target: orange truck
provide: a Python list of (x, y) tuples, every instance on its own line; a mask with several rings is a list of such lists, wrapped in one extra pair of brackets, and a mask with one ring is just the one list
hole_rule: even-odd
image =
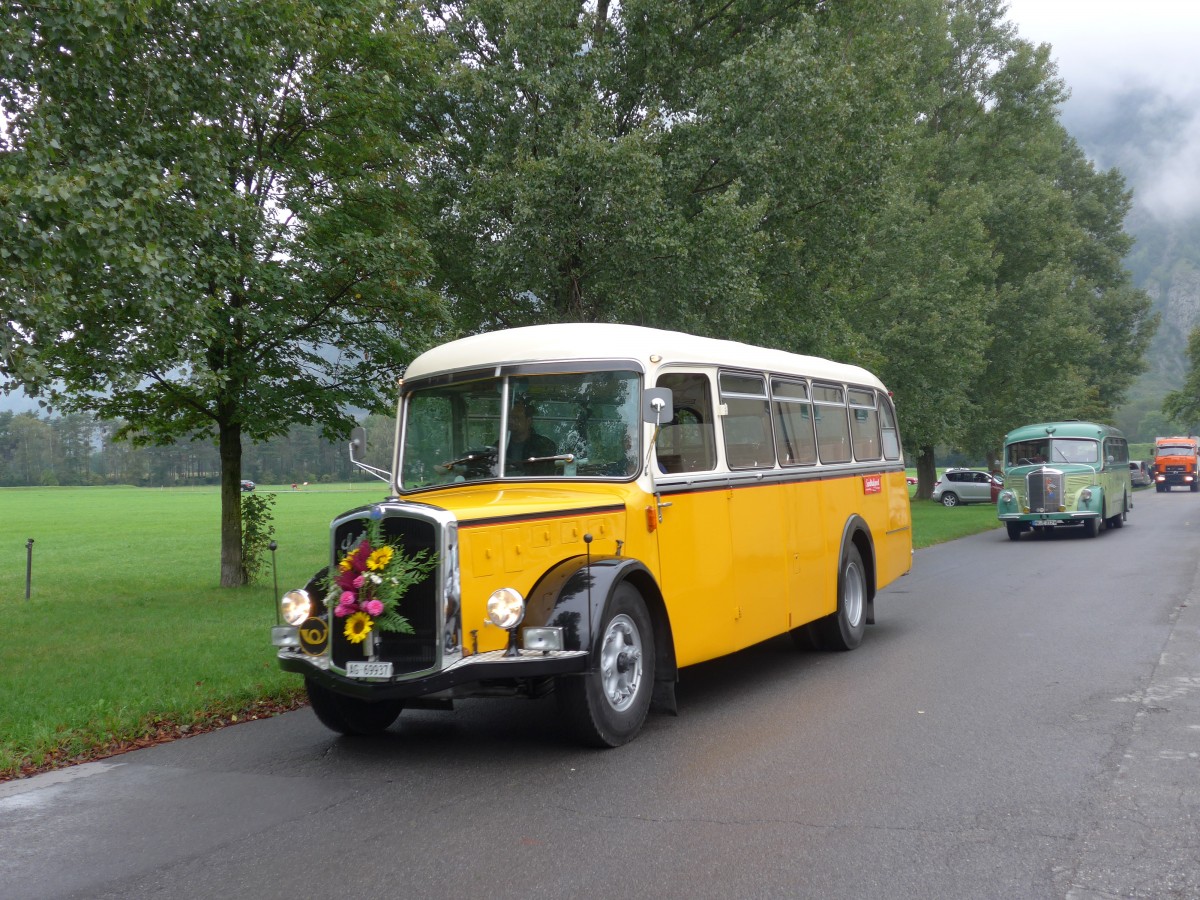
[(1198, 481), (1198, 458), (1200, 458), (1200, 438), (1193, 436), (1185, 437), (1156, 437), (1154, 464), (1154, 476), (1156, 491), (1161, 492), (1168, 491), (1177, 486), (1187, 487), (1193, 492), (1200, 491), (1200, 481)]

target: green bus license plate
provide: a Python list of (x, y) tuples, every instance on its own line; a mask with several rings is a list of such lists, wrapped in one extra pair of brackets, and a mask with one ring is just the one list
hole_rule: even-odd
[(346, 673), (348, 677), (363, 678), (390, 678), (393, 673), (393, 664), (389, 662), (372, 662), (352, 661), (347, 663)]

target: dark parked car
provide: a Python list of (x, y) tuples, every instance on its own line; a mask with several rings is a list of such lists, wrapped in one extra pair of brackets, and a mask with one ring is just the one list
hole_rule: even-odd
[(977, 502), (995, 503), (1003, 480), (984, 471), (952, 468), (945, 471), (934, 487), (931, 498), (948, 507)]
[(1133, 461), (1129, 462), (1131, 482), (1133, 487), (1144, 486), (1148, 486), (1153, 483), (1152, 473), (1148, 468), (1144, 461)]
[(255, 490), (255, 484), (253, 481), (245, 480), (240, 481), (241, 487), (242, 492), (251, 492)]

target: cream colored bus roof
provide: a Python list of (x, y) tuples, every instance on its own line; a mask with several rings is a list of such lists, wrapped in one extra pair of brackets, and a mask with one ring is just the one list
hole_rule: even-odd
[[(588, 323), (569, 323), (532, 326), (496, 331), (452, 341), (421, 354), (408, 367), (404, 379), (415, 379), (466, 369), (477, 369), (495, 365), (611, 359), (636, 359), (650, 372), (670, 364), (714, 365), (808, 376), (812, 378), (884, 388), (878, 378), (862, 367), (735, 342), (631, 325)], [(651, 356), (662, 357), (658, 362), (651, 362)]]

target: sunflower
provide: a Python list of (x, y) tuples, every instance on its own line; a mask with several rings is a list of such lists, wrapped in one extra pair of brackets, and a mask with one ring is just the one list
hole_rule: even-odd
[(366, 564), (367, 569), (374, 571), (382, 571), (390, 562), (394, 553), (394, 549), (390, 546), (385, 545), (373, 551), (368, 558)]
[(361, 643), (372, 630), (373, 622), (370, 616), (364, 612), (360, 611), (348, 617), (344, 630), (344, 634), (348, 641), (355, 644)]

